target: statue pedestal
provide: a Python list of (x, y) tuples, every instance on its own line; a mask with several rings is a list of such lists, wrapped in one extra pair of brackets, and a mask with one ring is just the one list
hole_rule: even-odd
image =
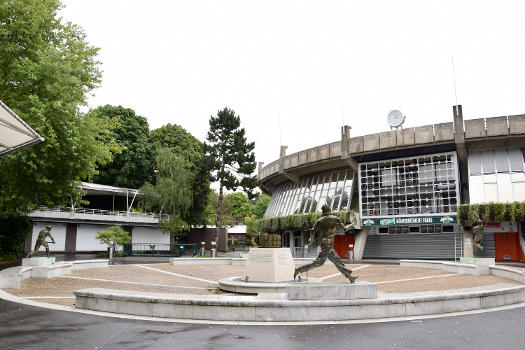
[(295, 264), (289, 248), (251, 248), (247, 257), (243, 277), (248, 276), (250, 282), (280, 282), (293, 280), (293, 276), (295, 271)]
[(340, 300), (363, 299), (368, 299), (377, 298), (378, 294), (377, 284), (373, 283), (364, 282), (351, 284), (349, 282), (337, 283), (326, 283), (312, 284), (299, 282), (287, 284), (285, 290), (288, 300)]
[(481, 265), (488, 265), (490, 266), (495, 265), (495, 258), (487, 258), (469, 257), (461, 257), (460, 259), (460, 263), (474, 264)]
[(43, 257), (32, 257), (30, 258), (23, 258), (22, 261), (22, 266), (46, 266), (51, 265), (55, 263), (55, 257), (49, 257), (51, 258)]

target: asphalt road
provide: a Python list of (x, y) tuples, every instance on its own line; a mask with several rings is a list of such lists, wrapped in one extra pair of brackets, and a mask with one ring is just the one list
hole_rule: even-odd
[(478, 314), (422, 320), (366, 324), (303, 326), (235, 326), (169, 323), (119, 319), (46, 309), (0, 300), (0, 349), (164, 349), (254, 349), (441, 349), (525, 349), (525, 308), (521, 308)]

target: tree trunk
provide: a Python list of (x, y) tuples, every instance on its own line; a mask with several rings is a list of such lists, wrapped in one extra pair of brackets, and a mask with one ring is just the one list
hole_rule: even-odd
[(219, 237), (220, 229), (222, 225), (222, 212), (223, 192), (223, 188), (222, 181), (220, 182), (218, 199), (217, 210), (216, 231), (214, 241), (215, 239), (216, 244), (216, 248), (218, 248), (218, 241)]

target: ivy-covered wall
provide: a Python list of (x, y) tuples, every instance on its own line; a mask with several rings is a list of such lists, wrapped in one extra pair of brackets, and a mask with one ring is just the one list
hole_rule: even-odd
[(490, 202), (486, 204), (468, 204), (460, 205), (458, 209), (458, 220), (463, 226), (468, 226), (478, 221), (478, 218), (485, 222), (517, 221), (523, 221), (525, 218), (525, 202), (497, 203)]
[[(283, 230), (293, 230), (308, 229), (312, 228), (315, 222), (321, 217), (322, 213), (318, 212), (311, 212), (313, 213), (301, 214), (296, 214), (285, 216), (258, 220), (257, 223), (258, 230), (267, 233), (272, 233)], [(352, 209), (331, 213), (339, 217), (344, 225), (347, 225), (352, 222), (351, 215), (355, 215), (355, 213)]]

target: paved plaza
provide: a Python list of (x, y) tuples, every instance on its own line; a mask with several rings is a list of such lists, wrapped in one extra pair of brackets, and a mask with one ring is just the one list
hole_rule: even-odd
[[(77, 270), (67, 275), (47, 279), (41, 278), (30, 278), (23, 281), (20, 289), (3, 289), (7, 293), (27, 299), (46, 303), (70, 306), (74, 306), (75, 298), (73, 292), (78, 289), (95, 288), (165, 293), (200, 295), (213, 294), (229, 294), (218, 290), (218, 280), (227, 277), (242, 277), (244, 267), (229, 265), (172, 265), (164, 263), (158, 264), (114, 265), (108, 267)], [(359, 276), (358, 282), (377, 282), (379, 292), (393, 294), (415, 294), (436, 291), (451, 291), (455, 290), (470, 291), (495, 289), (520, 285), (516, 281), (491, 275), (477, 276), (456, 274), (440, 270), (392, 265), (376, 265), (358, 264), (360, 265), (345, 265), (354, 270), (354, 274)], [(331, 263), (308, 272), (308, 277), (315, 277), (324, 282), (344, 282), (344, 278)]]

